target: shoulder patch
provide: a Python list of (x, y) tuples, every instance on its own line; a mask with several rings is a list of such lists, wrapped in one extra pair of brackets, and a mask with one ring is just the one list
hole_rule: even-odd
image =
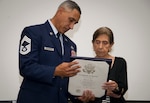
[(19, 50), (20, 54), (24, 55), (28, 54), (31, 50), (31, 39), (29, 38), (25, 35), (21, 41), (20, 48), (20, 52)]

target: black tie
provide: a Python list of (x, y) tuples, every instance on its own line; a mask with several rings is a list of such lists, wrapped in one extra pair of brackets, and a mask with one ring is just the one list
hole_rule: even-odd
[(61, 48), (62, 52), (61, 50), (63, 56), (64, 52), (64, 48), (63, 45), (63, 40), (62, 35), (61, 37), (59, 32), (58, 31), (57, 36), (59, 40), (60, 46), (61, 44)]
[(60, 37), (60, 33), (59, 32), (56, 34), (58, 39)]

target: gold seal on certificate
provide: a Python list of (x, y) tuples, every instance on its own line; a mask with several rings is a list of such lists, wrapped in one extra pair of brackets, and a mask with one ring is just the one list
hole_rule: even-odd
[(82, 71), (80, 72), (75, 76), (69, 78), (69, 86), (68, 91), (73, 95), (77, 96), (81, 96), (84, 90), (91, 90), (95, 96), (96, 97), (100, 97), (104, 95), (105, 94), (105, 90), (102, 89), (102, 87), (103, 83), (107, 81), (107, 78), (111, 62), (111, 60), (109, 59), (103, 59), (83, 57), (71, 57), (76, 61), (78, 61), (80, 66), (81, 66), (80, 70)]

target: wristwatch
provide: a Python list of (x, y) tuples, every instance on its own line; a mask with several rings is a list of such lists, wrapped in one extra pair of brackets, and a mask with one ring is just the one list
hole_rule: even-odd
[(121, 88), (117, 87), (112, 91), (112, 92), (118, 95), (120, 95), (122, 90)]

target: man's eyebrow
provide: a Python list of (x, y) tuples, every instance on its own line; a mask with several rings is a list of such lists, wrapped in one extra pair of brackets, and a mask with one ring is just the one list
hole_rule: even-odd
[(75, 18), (71, 17), (68, 19), (75, 21), (75, 23), (79, 23), (78, 22)]

